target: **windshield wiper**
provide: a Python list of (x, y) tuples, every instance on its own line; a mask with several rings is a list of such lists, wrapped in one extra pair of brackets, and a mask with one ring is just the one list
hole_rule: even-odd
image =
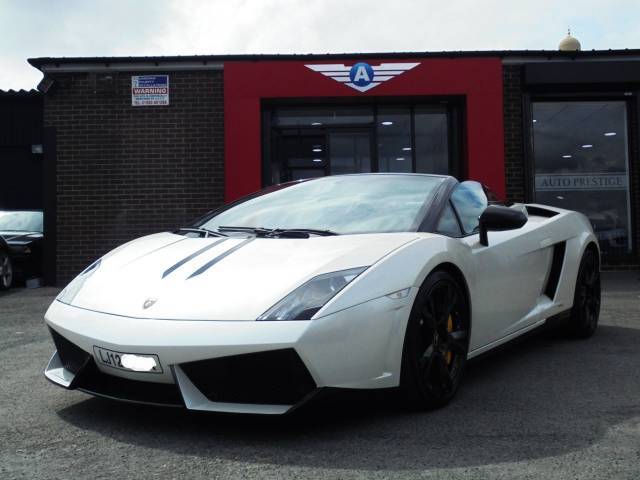
[(253, 227), (231, 226), (219, 226), (217, 230), (221, 232), (225, 231), (228, 232), (240, 232), (253, 233), (259, 236), (265, 236), (271, 233), (274, 230), (260, 227)]
[(310, 235), (327, 236), (338, 235), (338, 233), (328, 230), (300, 228), (291, 228), (283, 229), (279, 228), (271, 229), (260, 227), (221, 226), (217, 228), (220, 231), (253, 233), (257, 236), (264, 237), (279, 237), (302, 238), (309, 238)]
[(311, 229), (303, 228), (289, 228), (287, 229), (274, 229), (274, 232), (279, 235), (302, 234), (314, 235), (323, 236), (332, 236), (339, 235), (338, 233), (330, 230)]
[(182, 227), (178, 228), (177, 232), (189, 232), (203, 234), (205, 238), (210, 236), (219, 237), (228, 236), (223, 233), (210, 230), (200, 227), (197, 228), (193, 227)]

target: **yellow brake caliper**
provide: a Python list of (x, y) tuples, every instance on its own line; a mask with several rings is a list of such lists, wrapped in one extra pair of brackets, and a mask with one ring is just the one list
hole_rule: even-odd
[[(451, 315), (450, 313), (447, 322), (447, 332), (450, 333), (453, 331), (453, 319)], [(447, 364), (448, 366), (451, 362), (452, 358), (452, 353), (449, 349), (446, 353), (446, 358)]]

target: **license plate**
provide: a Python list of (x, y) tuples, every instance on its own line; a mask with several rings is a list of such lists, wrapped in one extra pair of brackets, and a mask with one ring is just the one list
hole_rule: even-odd
[(163, 372), (158, 356), (154, 354), (139, 354), (135, 353), (119, 352), (96, 346), (94, 346), (94, 357), (99, 364), (112, 368), (130, 372), (161, 373)]

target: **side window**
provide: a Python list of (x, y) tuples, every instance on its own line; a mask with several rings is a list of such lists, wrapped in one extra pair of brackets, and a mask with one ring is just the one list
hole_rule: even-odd
[(436, 231), (441, 234), (454, 237), (460, 237), (462, 234), (459, 224), (454, 211), (449, 201), (447, 204), (441, 215), (440, 219), (439, 219)]
[(451, 196), (451, 201), (457, 212), (459, 217), (465, 234), (473, 233), (479, 227), (479, 218), (482, 213), (488, 206), (488, 199), (481, 184), (473, 181), (466, 181), (457, 185)]

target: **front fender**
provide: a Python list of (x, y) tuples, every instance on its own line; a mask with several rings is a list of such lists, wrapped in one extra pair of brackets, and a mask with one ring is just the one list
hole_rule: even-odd
[(456, 239), (434, 234), (424, 233), (414, 240), (392, 251), (371, 267), (318, 312), (316, 318), (334, 313), (343, 309), (411, 287), (420, 287), (429, 273), (442, 263), (452, 263), (462, 272), (468, 285), (473, 284), (476, 274), (475, 270), (468, 260), (468, 253), (469, 247)]

